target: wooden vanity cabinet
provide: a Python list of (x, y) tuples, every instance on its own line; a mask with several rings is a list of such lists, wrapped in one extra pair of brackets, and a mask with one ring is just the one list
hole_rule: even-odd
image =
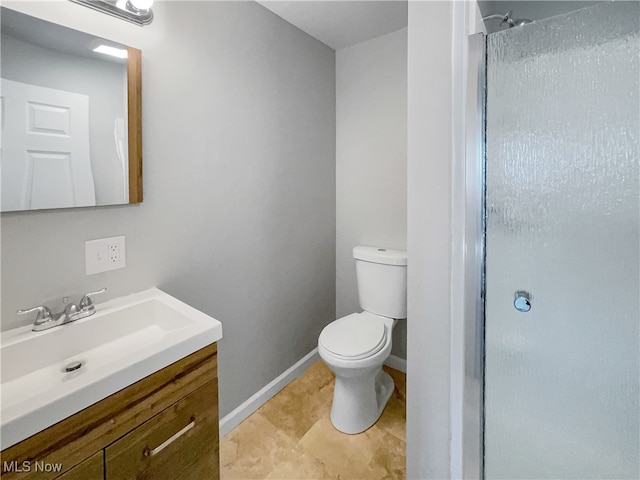
[(190, 480), (219, 479), (217, 344), (214, 343), (182, 359), (2, 452), (2, 479), (117, 480), (135, 479), (140, 480)]
[[(212, 397), (217, 397), (217, 380), (212, 380), (131, 432), (105, 449), (105, 470), (107, 479), (129, 480), (127, 479), (191, 479), (198, 480), (212, 477), (211, 473), (217, 469), (218, 448), (215, 444), (217, 440), (218, 418), (217, 412), (210, 408), (209, 402)], [(169, 478), (167, 472), (172, 472)]]
[(59, 480), (104, 480), (105, 476), (104, 465), (104, 455), (103, 451), (100, 451), (62, 475), (56, 478)]

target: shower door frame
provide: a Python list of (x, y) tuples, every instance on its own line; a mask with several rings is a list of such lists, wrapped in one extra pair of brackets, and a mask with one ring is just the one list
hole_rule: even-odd
[(484, 385), (485, 363), (485, 231), (485, 201), (486, 195), (485, 173), (486, 169), (485, 148), (486, 51), (486, 35), (482, 33), (467, 36), (467, 64), (465, 118), (465, 167), (464, 172), (465, 194), (464, 255), (464, 341), (465, 347), (463, 391), (463, 479), (484, 479)]

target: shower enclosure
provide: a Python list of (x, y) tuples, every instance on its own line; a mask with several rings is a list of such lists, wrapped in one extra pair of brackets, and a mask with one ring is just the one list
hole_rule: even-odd
[(483, 277), (476, 302), (481, 328), (474, 330), (480, 349), (477, 357), (484, 368), (481, 401), (481, 463), (485, 479), (640, 479), (640, 171), (640, 6), (638, 2), (609, 2), (486, 36), (485, 88), (478, 102), (484, 109), (484, 142), (480, 142), (479, 195), (484, 200), (481, 221), (477, 276)]

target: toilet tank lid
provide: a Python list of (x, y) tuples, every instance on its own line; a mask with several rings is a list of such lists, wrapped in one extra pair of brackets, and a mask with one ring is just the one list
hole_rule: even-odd
[(390, 265), (407, 265), (407, 254), (405, 251), (388, 249), (379, 247), (361, 246), (356, 246), (353, 250), (353, 257), (358, 260)]

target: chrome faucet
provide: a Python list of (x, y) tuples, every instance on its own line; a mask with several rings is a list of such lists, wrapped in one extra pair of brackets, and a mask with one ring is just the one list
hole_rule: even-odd
[(106, 287), (98, 291), (86, 293), (81, 299), (78, 305), (72, 304), (67, 305), (65, 309), (61, 312), (56, 314), (52, 314), (51, 310), (47, 307), (43, 305), (17, 311), (17, 314), (25, 314), (37, 312), (37, 316), (33, 325), (32, 331), (41, 331), (61, 325), (73, 322), (80, 319), (93, 315), (95, 312), (95, 307), (91, 299), (92, 296), (107, 291)]

